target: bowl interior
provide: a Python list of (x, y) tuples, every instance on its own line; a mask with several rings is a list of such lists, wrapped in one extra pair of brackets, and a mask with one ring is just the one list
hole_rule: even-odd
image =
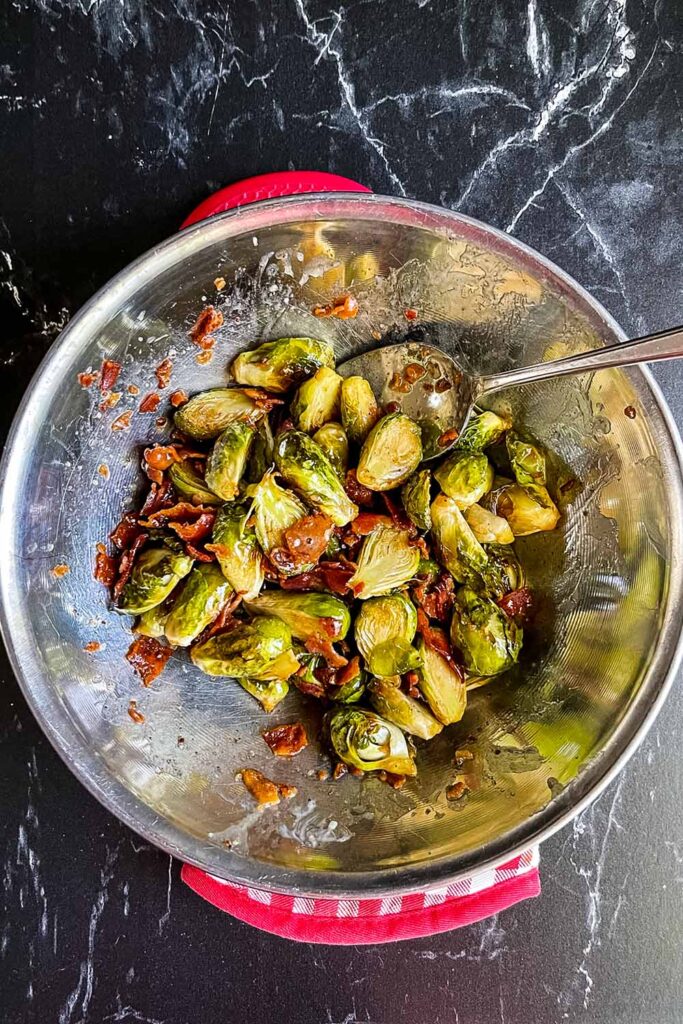
[[(472, 693), (465, 718), (418, 752), (419, 776), (397, 792), (373, 778), (323, 782), (315, 774), (330, 762), (315, 743), (291, 762), (274, 759), (259, 734), (266, 724), (304, 719), (315, 735), (319, 712), (294, 691), (269, 719), (235, 682), (206, 678), (179, 652), (151, 688), (144, 690), (123, 656), (130, 642), (130, 620), (110, 610), (105, 590), (93, 580), (94, 551), (141, 488), (140, 447), (168, 436), (166, 396), (176, 387), (191, 392), (224, 383), (230, 358), (256, 341), (290, 334), (323, 336), (335, 345), (338, 361), (376, 344), (412, 336), (441, 346), (473, 371), (491, 371), (617, 341), (618, 329), (586, 295), (541, 258), (480, 224), (420, 205), (358, 196), (270, 203), (191, 229), (138, 261), (89, 304), (64, 333), (41, 369), (16, 428), (6, 461), (1, 521), (8, 554), (1, 579), (6, 637), (27, 696), (61, 754), (99, 798), (131, 825), (179, 856), (226, 877), (309, 891), (365, 891), (438, 880), (504, 856), (552, 827), (597, 788), (627, 749), (661, 693), (680, 633), (679, 526), (681, 483), (674, 438), (647, 377), (638, 369), (544, 384), (496, 399), (553, 453), (551, 471), (563, 515), (561, 530), (517, 542), (540, 607), (517, 670)], [(260, 812), (234, 776), (247, 765), (299, 787), (295, 799)], [(211, 362), (201, 366), (187, 332), (207, 301), (220, 306), (225, 318)], [(105, 356), (123, 363), (117, 407), (101, 412), (99, 391), (78, 386), (77, 373), (98, 367)], [(154, 368), (167, 356), (173, 361), (173, 380), (157, 415), (137, 412), (142, 395), (155, 389)], [(315, 318), (311, 309), (348, 290), (358, 298), (361, 313), (350, 321)], [(457, 777), (465, 780), (470, 795), (456, 804), (447, 802), (445, 790)], [(126, 410), (134, 412), (129, 429), (112, 432), (112, 422)], [(146, 718), (138, 725), (127, 714), (131, 697)], [(459, 769), (452, 761), (457, 748), (473, 754)], [(63, 563), (70, 571), (60, 578), (52, 570)], [(418, 310), (417, 322), (405, 318), (408, 307)]]

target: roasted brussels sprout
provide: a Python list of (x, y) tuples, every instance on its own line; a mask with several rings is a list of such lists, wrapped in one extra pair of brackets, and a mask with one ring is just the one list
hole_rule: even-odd
[(302, 431), (290, 430), (283, 433), (277, 438), (275, 450), (276, 466), (287, 483), (296, 489), (311, 506), (324, 513), (338, 526), (344, 526), (356, 517), (359, 508), (349, 499), (338, 475), (321, 447), (310, 437)]
[(556, 527), (560, 514), (546, 488), (540, 485), (531, 485), (524, 487), (517, 484), (510, 484), (497, 495), (496, 506), (497, 513), (506, 519), (515, 537), (552, 530)]
[(464, 517), (476, 539), (482, 544), (492, 543), (505, 545), (513, 543), (514, 535), (507, 521), (477, 504), (473, 504), (463, 511)]
[(379, 524), (364, 540), (357, 561), (357, 570), (347, 583), (354, 595), (362, 600), (387, 593), (404, 585), (416, 575), (420, 561), (420, 550), (410, 542), (410, 533), (389, 525)]
[(143, 550), (137, 559), (130, 577), (124, 586), (118, 608), (121, 612), (137, 615), (141, 615), (165, 601), (180, 580), (190, 572), (193, 564), (193, 559), (164, 545), (159, 547), (150, 547)]
[(480, 451), (496, 443), (506, 430), (510, 428), (510, 423), (493, 412), (486, 411), (478, 415), (470, 417), (469, 421), (457, 440), (456, 449), (461, 450)]
[(282, 701), (286, 697), (289, 690), (289, 682), (284, 679), (278, 679), (263, 681), (252, 679), (241, 678), (237, 680), (244, 690), (259, 701), (266, 713), (272, 712)]
[(351, 625), (350, 614), (345, 602), (329, 593), (289, 592), (268, 589), (255, 599), (243, 601), (252, 614), (261, 615), (276, 616), (287, 624), (293, 637), (303, 640), (319, 635), (334, 641), (344, 639)]
[[(253, 506), (255, 521), (255, 530), (258, 542), (267, 556), (275, 549), (282, 548), (285, 542), (284, 535), (286, 530), (307, 515), (308, 509), (293, 492), (280, 486), (275, 479), (273, 473), (269, 472), (253, 490)], [(312, 567), (309, 563), (296, 567), (296, 573), (303, 572)], [(281, 572), (287, 574), (282, 567)]]
[(164, 636), (164, 626), (172, 605), (173, 595), (161, 604), (153, 607), (141, 615), (135, 625), (134, 632), (145, 636), (158, 638)]
[(420, 428), (415, 422), (403, 413), (397, 412), (385, 416), (377, 422), (368, 435), (362, 446), (357, 469), (357, 480), (363, 485), (374, 491), (387, 491), (399, 486), (405, 482), (419, 466), (423, 455)]
[(489, 544), (486, 549), (488, 559), (486, 567), (482, 571), (482, 583), (487, 594), (497, 600), (511, 591), (519, 589), (525, 586), (525, 575), (522, 567), (512, 548), (508, 546)]
[(299, 667), (291, 649), (291, 633), (289, 627), (279, 618), (262, 616), (249, 623), (241, 622), (228, 632), (217, 634), (201, 644), (193, 648), (191, 654), (193, 662), (205, 673), (212, 676), (224, 676), (261, 681), (274, 678), (287, 679)]
[(436, 497), (431, 507), (432, 523), (432, 534), (439, 559), (446, 569), (460, 582), (468, 582), (474, 580), (487, 563), (487, 554), (472, 532), (456, 502), (442, 493)]
[(493, 600), (469, 587), (462, 587), (456, 595), (451, 626), (451, 641), (460, 652), (465, 666), (469, 672), (481, 676), (490, 676), (498, 674), (513, 666), (517, 661), (523, 638), (522, 630)]
[(463, 674), (437, 650), (423, 641), (422, 637), (418, 643), (418, 650), (422, 659), (422, 665), (418, 670), (418, 688), (438, 720), (445, 725), (457, 722), (463, 717), (466, 707), (466, 685)]
[(164, 627), (166, 637), (171, 645), (187, 647), (198, 637), (201, 632), (215, 620), (232, 593), (232, 588), (219, 567), (213, 563), (204, 563), (194, 567), (186, 579), (179, 595), (174, 601)]
[(368, 685), (368, 691), (373, 708), (383, 717), (406, 732), (428, 741), (442, 731), (443, 725), (421, 704), (400, 689), (400, 679), (396, 677), (392, 679), (373, 679)]
[(414, 473), (402, 487), (401, 496), (404, 508), (411, 521), (419, 530), (428, 531), (431, 527), (431, 474), (429, 469), (425, 468)]
[(402, 674), (418, 667), (421, 662), (420, 655), (412, 645), (417, 626), (417, 611), (407, 596), (401, 593), (371, 598), (363, 603), (354, 622), (354, 636), (357, 648), (370, 672), (377, 677), (387, 677)]
[(340, 414), (340, 398), (342, 379), (334, 370), (322, 365), (311, 378), (300, 385), (291, 405), (291, 414), (299, 429), (308, 433), (313, 433), (325, 424), (338, 418)]
[(330, 422), (323, 425), (313, 436), (314, 441), (319, 445), (342, 480), (344, 480), (348, 465), (349, 455), (349, 445), (347, 436), (342, 426), (335, 422)]
[(268, 416), (264, 416), (257, 426), (254, 435), (245, 473), (245, 478), (249, 484), (258, 484), (264, 476), (274, 465), (274, 439)]
[(379, 418), (379, 409), (369, 382), (365, 378), (358, 376), (352, 376), (343, 380), (341, 391), (341, 416), (343, 426), (350, 440), (355, 443), (362, 444)]
[(343, 706), (329, 713), (327, 720), (331, 745), (336, 755), (346, 764), (364, 771), (384, 770), (397, 774), (412, 776), (416, 775), (416, 767), (405, 737), (400, 729), (373, 712), (351, 706)]
[(268, 395), (260, 396), (258, 392), (247, 391), (237, 388), (216, 388), (199, 393), (191, 398), (186, 404), (175, 411), (174, 420), (176, 427), (185, 434), (197, 441), (207, 441), (215, 438), (224, 431), (229, 424), (238, 421), (254, 424), (264, 416), (269, 404)]
[(536, 445), (529, 441), (524, 439), (514, 431), (509, 431), (505, 440), (510, 463), (517, 483), (524, 487), (531, 485), (546, 486), (546, 464), (545, 453)]
[(254, 435), (254, 427), (242, 422), (236, 422), (229, 425), (217, 439), (207, 461), (205, 476), (208, 487), (225, 501), (233, 500), (238, 493), (240, 481), (244, 471)]
[(264, 570), (262, 554), (258, 544), (255, 530), (246, 524), (251, 514), (251, 506), (236, 502), (226, 504), (219, 510), (214, 524), (211, 549), (215, 552), (222, 573), (237, 594), (241, 594), (245, 600), (255, 598), (262, 588), (264, 580)]
[(301, 382), (311, 376), (323, 365), (334, 369), (335, 363), (334, 352), (326, 342), (311, 338), (284, 338), (264, 343), (254, 349), (240, 354), (232, 363), (232, 375), (238, 383), (251, 386), (262, 387), (271, 392), (284, 393), (295, 387)]
[(193, 467), (189, 459), (170, 465), (168, 472), (169, 479), (179, 496), (196, 504), (211, 505), (217, 505), (221, 504), (222, 499), (211, 491), (207, 486), (203, 478)]
[(337, 703), (350, 704), (355, 704), (364, 696), (366, 688), (366, 674), (360, 667), (358, 663), (358, 659), (355, 659), (357, 667), (356, 671), (340, 686), (331, 687), (329, 693), (330, 699)]
[(455, 451), (439, 466), (434, 475), (444, 493), (463, 509), (477, 502), (491, 489), (494, 478), (494, 471), (484, 453), (464, 451)]

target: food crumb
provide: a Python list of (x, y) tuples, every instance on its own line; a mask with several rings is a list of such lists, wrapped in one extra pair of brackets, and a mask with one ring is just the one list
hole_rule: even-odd
[(105, 464), (99, 464), (97, 471), (100, 476), (104, 478), (108, 478), (110, 474), (108, 466)]
[(209, 349), (201, 352), (196, 356), (196, 362), (201, 365), (208, 364), (212, 360), (213, 356), (213, 352)]
[(333, 779), (336, 781), (346, 775), (348, 771), (346, 764), (342, 762), (338, 762), (334, 767), (333, 772)]
[(446, 788), (446, 796), (449, 801), (459, 801), (465, 794), (469, 792), (468, 788), (463, 781), (457, 781)]
[(155, 369), (155, 375), (157, 379), (157, 387), (160, 391), (167, 387), (170, 381), (173, 368), (173, 363), (169, 358), (165, 358)]
[(470, 750), (464, 749), (456, 749), (454, 757), (456, 761), (468, 761), (473, 760), (474, 754)]
[(156, 411), (161, 401), (161, 396), (155, 392), (150, 392), (144, 396), (139, 406), (139, 413), (152, 413)]
[(214, 280), (214, 285), (217, 291), (221, 291), (226, 287), (226, 282), (224, 277), (220, 276)]
[(320, 768), (316, 773), (316, 778), (320, 781), (325, 781), (330, 778), (330, 774), (329, 770), (325, 768)]
[(170, 402), (173, 407), (177, 408), (184, 404), (188, 401), (188, 396), (186, 392), (180, 389), (173, 392), (170, 396)]
[(441, 377), (436, 381), (435, 385), (435, 389), (436, 393), (443, 393), (449, 390), (453, 387), (452, 383), (446, 377)]
[(98, 376), (99, 375), (89, 370), (77, 374), (77, 380), (81, 387), (88, 388), (97, 380)]
[(292, 757), (308, 746), (308, 740), (304, 726), (298, 722), (294, 723), (276, 726), (263, 732), (262, 737), (274, 755), (282, 757)]
[(182, 736), (178, 736), (177, 739), (177, 746), (180, 748), (184, 747), (185, 743), (185, 738)]
[(624, 413), (628, 419), (635, 419), (637, 415), (636, 409), (630, 405), (624, 408)]
[(413, 308), (409, 308), (404, 311), (404, 315), (407, 320), (412, 321), (416, 320), (418, 316), (417, 310)]
[(372, 330), (371, 332), (371, 336), (374, 340), (378, 341), (381, 340), (382, 335), (381, 334), (378, 330)]
[(90, 641), (84, 645), (83, 650), (88, 653), (95, 653), (101, 649), (101, 644), (96, 641)]
[(112, 390), (118, 378), (122, 368), (121, 364), (113, 360), (106, 359), (102, 361), (100, 376), (100, 391), (104, 394)]
[(106, 393), (105, 397), (99, 405), (99, 410), (104, 412), (115, 407), (122, 397), (122, 392), (112, 392)]
[(352, 295), (344, 295), (334, 300), (332, 304), (314, 307), (313, 311), (313, 315), (319, 318), (333, 317), (342, 320), (355, 318), (358, 314), (359, 308), (357, 300)]
[(137, 709), (137, 705), (136, 701), (131, 699), (129, 703), (128, 710), (128, 714), (133, 721), (137, 724), (142, 724), (145, 720), (145, 716)]
[(210, 336), (223, 325), (224, 318), (222, 313), (210, 304), (200, 313), (194, 325), (190, 331), (189, 336), (192, 341), (202, 349), (211, 349), (215, 343), (215, 339)]
[(259, 805), (278, 804), (281, 798), (286, 799), (293, 797), (297, 792), (296, 787), (282, 783), (277, 783), (269, 779), (258, 770), (245, 767), (236, 777), (241, 781), (252, 797), (256, 800)]
[(66, 564), (62, 563), (55, 566), (51, 571), (54, 576), (58, 578), (64, 577), (66, 575), (70, 572), (70, 567)]
[(157, 428), (162, 429), (166, 427), (168, 421), (166, 417), (162, 416), (155, 419), (155, 424)]
[(132, 411), (128, 410), (115, 419), (111, 426), (111, 431), (120, 431), (129, 428), (132, 420)]
[(447, 447), (457, 440), (459, 433), (457, 429), (451, 428), (440, 435), (437, 442), (439, 447)]
[(141, 389), (137, 385), (133, 384), (128, 384), (127, 390), (130, 395), (135, 396), (139, 395)]

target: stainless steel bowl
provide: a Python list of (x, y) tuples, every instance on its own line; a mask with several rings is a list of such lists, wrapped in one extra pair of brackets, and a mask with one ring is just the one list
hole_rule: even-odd
[[(174, 361), (173, 386), (193, 391), (222, 383), (230, 357), (256, 340), (290, 333), (323, 335), (334, 343), (340, 361), (388, 336), (399, 340), (410, 330), (442, 346), (474, 370), (487, 372), (624, 337), (615, 322), (583, 289), (537, 253), (478, 222), (424, 204), (358, 194), (276, 200), (233, 212), (191, 228), (154, 249), (120, 274), (75, 317), (50, 351), (21, 404), (4, 457), (0, 526), (4, 552), (0, 577), (3, 635), (27, 700), (56, 749), (88, 789), (121, 820), (175, 856), (230, 879), (287, 892), (377, 894), (448, 882), (475, 868), (491, 866), (551, 834), (586, 805), (625, 763), (661, 705), (679, 658), (683, 601), (681, 567), (681, 449), (676, 431), (652, 377), (644, 370), (612, 371), (526, 389), (499, 399), (555, 453), (555, 480), (574, 500), (566, 505), (561, 531), (519, 541), (541, 608), (517, 671), (472, 693), (466, 718), (419, 752), (419, 777), (397, 793), (373, 778), (322, 783), (314, 775), (326, 760), (314, 744), (291, 763), (274, 760), (259, 735), (265, 720), (256, 703), (235, 684), (202, 676), (178, 653), (152, 688), (144, 691), (123, 656), (130, 642), (129, 621), (110, 610), (105, 591), (93, 579), (94, 552), (140, 487), (139, 446), (166, 433), (153, 416), (134, 413), (129, 431), (111, 432), (111, 420), (140, 403), (126, 388), (154, 389), (154, 367), (167, 355)], [(261, 813), (234, 777), (247, 764), (298, 786), (298, 797)], [(226, 318), (212, 363), (200, 366), (187, 332), (203, 304), (219, 298)], [(97, 389), (81, 389), (76, 376), (105, 357), (122, 362), (121, 399), (114, 411), (99, 412)], [(311, 308), (350, 288), (361, 303), (356, 321), (314, 319)], [(294, 693), (271, 717), (275, 722), (297, 720), (305, 703)], [(470, 790), (468, 800), (449, 805), (444, 790), (461, 771)], [(126, 713), (132, 697), (146, 720), (136, 725)], [(452, 762), (457, 747), (474, 754), (459, 770)], [(420, 312), (415, 324), (404, 317), (409, 306)], [(91, 640), (102, 644), (95, 654), (83, 650)], [(62, 578), (52, 572), (58, 563), (70, 568)], [(219, 296), (213, 282), (218, 276), (227, 281)], [(315, 732), (315, 711), (304, 710)]]

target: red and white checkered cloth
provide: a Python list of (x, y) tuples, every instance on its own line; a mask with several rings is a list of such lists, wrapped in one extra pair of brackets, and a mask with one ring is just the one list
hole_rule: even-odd
[(489, 917), (524, 899), (537, 896), (540, 892), (538, 848), (533, 848), (497, 868), (486, 870), (448, 885), (408, 894), (372, 899), (327, 899), (292, 896), (226, 882), (189, 865), (183, 865), (182, 877), (187, 885), (211, 904), (240, 920), (272, 934), (302, 942), (342, 945), (381, 943), (421, 937), (451, 930)]

